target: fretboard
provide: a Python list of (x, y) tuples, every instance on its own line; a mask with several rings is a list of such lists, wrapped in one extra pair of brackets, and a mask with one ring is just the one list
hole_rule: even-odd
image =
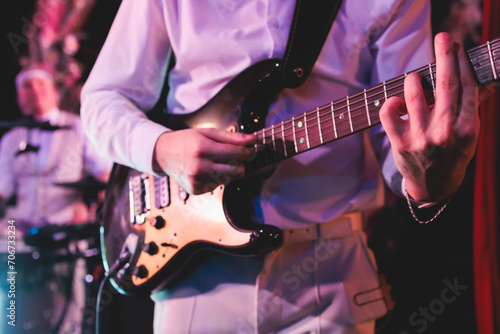
[[(384, 102), (391, 97), (397, 96), (404, 99), (404, 81), (408, 73), (366, 89), (360, 92), (329, 103), (256, 132), (258, 143), (254, 146), (252, 155), (246, 167), (247, 174), (271, 165), (298, 154), (380, 124), (379, 112)], [(485, 86), (498, 80), (500, 63), (500, 38), (469, 50), (468, 55), (480, 86)], [(436, 80), (436, 63), (432, 63), (412, 71), (421, 74), (426, 100), (430, 106), (434, 103)]]

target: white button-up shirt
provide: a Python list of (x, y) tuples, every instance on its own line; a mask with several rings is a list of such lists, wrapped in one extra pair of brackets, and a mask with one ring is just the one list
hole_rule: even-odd
[[(90, 76), (82, 92), (82, 116), (84, 127), (98, 150), (110, 155), (113, 160), (142, 171), (152, 172), (152, 159), (155, 142), (167, 128), (147, 120), (144, 113), (155, 104), (162, 87), (170, 48), (175, 53), (176, 63), (169, 76), (168, 110), (172, 113), (188, 113), (199, 109), (235, 76), (256, 62), (270, 58), (281, 58), (285, 49), (295, 2), (266, 0), (245, 1), (231, 0), (192, 1), (160, 0), (139, 1), (124, 0)], [(249, 330), (285, 328), (300, 318), (316, 324), (312, 327), (296, 322), (301, 331), (321, 329), (331, 333), (338, 318), (355, 318), (345, 322), (346, 326), (381, 315), (376, 306), (361, 314), (343, 307), (352, 301), (354, 293), (377, 287), (376, 272), (368, 259), (363, 239), (357, 236), (337, 245), (330, 258), (321, 264), (321, 277), (310, 274), (297, 291), (290, 291), (281, 277), (295, 265), (299, 265), (314, 255), (314, 243), (292, 248), (265, 258), (268, 262), (278, 258), (269, 271), (260, 273), (257, 283), (259, 294), (248, 275), (236, 273), (225, 260), (209, 264), (189, 279), (164, 295), (157, 296), (158, 300), (169, 300), (167, 304), (157, 304), (157, 328), (162, 328), (162, 321), (173, 332), (234, 329), (242, 324), (242, 315), (252, 318)], [(354, 93), (432, 62), (432, 37), (430, 27), (430, 3), (426, 0), (345, 0), (308, 80), (297, 89), (284, 89), (270, 107), (266, 121), (268, 126)], [(279, 164), (273, 175), (264, 182), (260, 197), (260, 207), (265, 223), (288, 229), (332, 221), (346, 213), (366, 210), (382, 205), (382, 175), (393, 190), (400, 191), (401, 177), (395, 168), (389, 143), (382, 128), (378, 126), (285, 160)], [(236, 306), (220, 313), (229, 315), (222, 320), (215, 315), (224, 302), (231, 304), (237, 300)], [(262, 312), (270, 302), (278, 313), (268, 317)], [(256, 303), (243, 299), (258, 296)], [(206, 277), (209, 283), (194, 277)], [(236, 260), (243, 265), (249, 260)], [(225, 273), (212, 276), (215, 271)], [(233, 322), (225, 328), (224, 322)]]
[[(0, 195), (7, 199), (12, 195), (16, 195), (16, 205), (8, 208), (6, 215), (8, 219), (14, 219), (18, 224), (39, 225), (45, 223), (53, 223), (57, 224), (70, 223), (74, 217), (76, 206), (82, 204), (83, 195), (80, 190), (63, 187), (55, 184), (80, 181), (86, 173), (98, 177), (111, 170), (112, 161), (98, 156), (84, 135), (79, 116), (55, 109), (48, 113), (45, 118), (37, 121), (48, 121), (53, 125), (67, 126), (69, 129), (61, 129), (54, 131), (46, 131), (39, 129), (16, 128), (6, 133), (2, 138), (0, 145)], [(38, 151), (17, 154), (28, 144), (38, 147)]]
[[(163, 76), (168, 63), (168, 50), (172, 47), (177, 60), (169, 79), (168, 110), (173, 113), (186, 113), (200, 108), (237, 74), (260, 60), (282, 56), (286, 46), (294, 3), (273, 1), (208, 1), (204, 2), (153, 0), (149, 1), (124, 1), (102, 50), (82, 93), (82, 117), (84, 126), (97, 150), (110, 155), (113, 160), (143, 171), (152, 172), (151, 162), (154, 145), (158, 137), (167, 128), (147, 120), (143, 112), (155, 104), (163, 83)], [(310, 77), (299, 89), (285, 89), (269, 110), (266, 124), (271, 125), (419, 67), (431, 61), (432, 50), (429, 17), (429, 4), (425, 1), (373, 1), (352, 0), (344, 2)], [(272, 177), (265, 182), (262, 192), (261, 204), (266, 222), (285, 228), (299, 227), (309, 223), (329, 221), (346, 212), (363, 210), (380, 202), (379, 164), (383, 167), (387, 179), (393, 188), (398, 188), (388, 141), (377, 127), (372, 132), (372, 142), (380, 156), (380, 163), (370, 156), (362, 134), (357, 134), (281, 162)]]

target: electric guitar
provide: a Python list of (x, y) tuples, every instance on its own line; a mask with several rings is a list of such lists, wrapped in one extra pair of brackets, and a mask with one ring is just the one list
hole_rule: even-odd
[[(114, 286), (122, 293), (150, 293), (174, 283), (204, 258), (203, 253), (220, 252), (242, 256), (259, 256), (271, 251), (280, 245), (282, 238), (281, 230), (273, 226), (258, 223), (251, 200), (258, 195), (260, 190), (260, 180), (280, 161), (374, 126), (380, 124), (379, 111), (383, 103), (392, 96), (403, 97), (403, 85), (406, 74), (384, 82), (355, 94), (319, 107), (269, 127), (264, 126), (269, 105), (283, 87), (279, 73), (280, 60), (270, 59), (251, 66), (232, 80), (204, 106), (195, 112), (184, 115), (163, 115), (153, 120), (175, 130), (189, 128), (209, 127), (257, 134), (258, 142), (252, 149), (252, 155), (245, 163), (246, 177), (220, 186), (211, 193), (193, 196), (188, 194), (167, 176), (153, 176), (118, 164), (114, 165), (102, 211), (101, 245), (105, 266), (114, 270), (111, 280)], [(484, 86), (498, 80), (500, 63), (500, 38), (467, 51), (480, 86)], [(430, 64), (413, 71), (421, 74), (427, 102), (431, 106), (434, 102), (436, 64)], [(224, 175), (214, 175), (216, 181), (225, 184)]]

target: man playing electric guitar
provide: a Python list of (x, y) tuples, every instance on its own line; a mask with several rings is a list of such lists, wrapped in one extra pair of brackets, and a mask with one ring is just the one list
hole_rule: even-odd
[[(376, 266), (362, 232), (363, 212), (383, 205), (383, 179), (394, 192), (412, 199), (418, 217), (418, 204), (433, 205), (437, 215), (461, 184), (466, 168), (474, 153), (479, 130), (477, 107), (478, 87), (466, 54), (447, 34), (439, 34), (434, 40), (436, 67), (428, 66), (436, 102), (429, 106), (418, 73), (408, 74), (400, 83), (388, 80), (432, 62), (433, 47), (429, 21), (430, 3), (424, 0), (344, 0), (309, 78), (299, 88), (280, 90), (260, 117), (271, 130), (259, 135), (228, 130), (226, 126), (218, 126), (221, 116), (204, 119), (196, 127), (183, 129), (150, 121), (145, 114), (155, 103), (160, 93), (171, 49), (177, 60), (169, 74), (167, 108), (170, 114), (189, 114), (203, 107), (239, 73), (263, 60), (283, 57), (295, 4), (289, 1), (212, 1), (124, 0), (102, 50), (82, 93), (82, 117), (87, 133), (98, 150), (120, 164), (154, 175), (169, 175), (172, 189), (182, 188), (190, 195), (178, 206), (188, 205), (195, 195), (207, 194), (234, 180), (245, 180), (247, 162), (257, 142), (283, 157), (271, 175), (263, 181), (258, 195), (249, 203), (260, 222), (283, 230), (283, 243), (267, 255), (243, 257), (222, 254), (213, 256), (176, 284), (153, 294), (155, 302), (155, 333), (374, 333), (374, 320), (387, 312), (378, 285)], [(381, 95), (374, 96), (368, 88), (385, 81)], [(174, 251), (173, 243), (166, 240), (160, 251)], [(367, 116), (363, 121), (353, 116), (356, 110)], [(135, 277), (147, 277), (147, 271), (136, 270)], [(341, 106), (329, 102), (348, 96)], [(172, 223), (166, 218), (159, 228)], [(386, 92), (399, 92), (392, 99)], [(361, 121), (366, 130), (357, 131)], [(143, 252), (154, 253), (158, 250), (149, 248)], [(326, 143), (328, 137), (341, 139)], [(170, 192), (172, 202), (178, 196)]]

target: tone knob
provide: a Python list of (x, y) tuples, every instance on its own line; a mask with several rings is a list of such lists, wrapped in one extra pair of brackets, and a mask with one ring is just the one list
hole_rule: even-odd
[(165, 227), (166, 223), (162, 216), (157, 216), (153, 218), (152, 217), (150, 224), (157, 229), (161, 229), (161, 228)]
[(143, 245), (143, 251), (151, 255), (154, 255), (158, 253), (159, 249), (159, 248), (156, 243), (152, 241), (152, 242), (147, 243)]
[(140, 266), (135, 268), (134, 273), (134, 275), (140, 278), (145, 278), (147, 277), (149, 273), (147, 269), (144, 265), (140, 265)]

